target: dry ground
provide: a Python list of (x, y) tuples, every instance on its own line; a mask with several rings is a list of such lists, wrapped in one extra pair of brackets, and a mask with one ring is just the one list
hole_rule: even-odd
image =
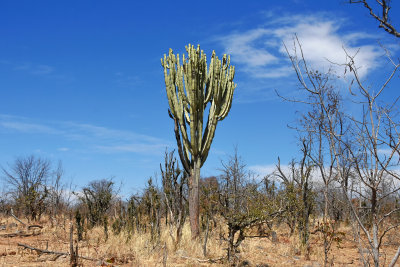
[[(84, 241), (79, 242), (79, 255), (98, 259), (103, 261), (80, 260), (82, 266), (163, 266), (164, 262), (169, 266), (227, 266), (227, 264), (203, 262), (202, 244), (193, 243), (190, 239), (190, 232), (187, 224), (184, 229), (182, 241), (178, 249), (174, 253), (172, 241), (167, 230), (161, 233), (161, 241), (155, 246), (148, 234), (136, 234), (129, 239), (125, 233), (115, 236), (111, 233), (106, 242), (102, 228), (95, 228), (88, 232)], [(62, 219), (55, 221), (51, 224), (48, 220), (39, 222), (44, 228), (34, 230), (37, 235), (23, 237), (19, 236), (7, 238), (6, 233), (33, 233), (33, 231), (20, 224), (11, 217), (2, 217), (0, 221), (0, 266), (69, 266), (69, 256), (60, 256), (48, 254), (43, 254), (20, 247), (17, 243), (22, 243), (34, 247), (51, 251), (69, 252), (69, 221)], [(245, 240), (240, 247), (240, 261), (249, 264), (244, 266), (323, 266), (323, 246), (320, 234), (312, 234), (311, 239), (311, 252), (308, 260), (298, 247), (298, 241), (296, 236), (289, 237), (287, 229), (283, 228), (277, 230), (277, 241), (273, 242), (267, 238), (250, 238)], [(334, 266), (360, 266), (359, 256), (356, 245), (352, 238), (351, 229), (343, 226), (340, 230), (346, 233), (340, 248), (334, 243), (331, 254)], [(207, 250), (208, 258), (215, 259), (224, 256), (226, 244), (218, 238), (217, 230), (210, 235)], [(400, 233), (394, 231), (385, 241), (385, 245), (382, 251), (382, 262), (388, 264), (395, 251), (400, 243)]]

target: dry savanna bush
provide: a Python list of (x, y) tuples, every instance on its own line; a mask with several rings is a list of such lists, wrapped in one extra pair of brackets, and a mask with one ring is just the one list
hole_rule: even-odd
[[(159, 240), (154, 244), (150, 232), (137, 232), (132, 235), (125, 231), (121, 231), (118, 235), (110, 234), (107, 239), (101, 226), (94, 227), (87, 231), (86, 235), (82, 241), (73, 243), (79, 247), (78, 256), (85, 256), (96, 260), (78, 259), (78, 265), (83, 266), (174, 266), (226, 266), (230, 264), (222, 259), (226, 254), (227, 243), (220, 237), (228, 231), (223, 218), (216, 218), (217, 223), (216, 227), (210, 230), (207, 245), (207, 257), (203, 257), (203, 242), (192, 242), (188, 222), (183, 226), (181, 243), (176, 247), (166, 226), (161, 227)], [(266, 237), (259, 237), (245, 238), (240, 247), (240, 258), (238, 262), (238, 266), (322, 266), (323, 262), (322, 234), (318, 232), (312, 233), (310, 237), (311, 250), (308, 259), (302, 251), (301, 243), (297, 235), (290, 235), (290, 229), (284, 223), (275, 228), (274, 234), (269, 233), (266, 225), (263, 233), (259, 226), (247, 229), (246, 234), (250, 236), (256, 236), (261, 233)], [(70, 220), (66, 220), (64, 229), (63, 218), (58, 226), (52, 226), (47, 217), (38, 222), (44, 226), (38, 235), (10, 237), (1, 237), (0, 250), (0, 265), (5, 266), (70, 266), (70, 255), (57, 255), (40, 253), (18, 246), (18, 243), (28, 244), (33, 247), (60, 252), (68, 252), (70, 243), (69, 234), (69, 228)], [(334, 244), (332, 248), (332, 261), (335, 266), (360, 266), (359, 258), (356, 244), (353, 240), (351, 227), (343, 224), (338, 229), (346, 234), (341, 241)], [(399, 234), (395, 233), (385, 238), (383, 261), (393, 256), (400, 239)], [(28, 231), (11, 217), (1, 217), (1, 225), (7, 225), (7, 230), (1, 230), (1, 234)], [(76, 232), (73, 240), (77, 240)], [(319, 224), (316, 219), (315, 224)], [(317, 229), (316, 225), (313, 229)]]
[[(64, 197), (59, 200), (63, 204), (56, 214), (51, 210), (45, 210), (40, 219), (33, 220), (21, 210), (12, 209), (17, 203), (9, 202), (1, 216), (0, 227), (0, 263), (4, 266), (195, 266), (321, 266), (325, 264), (326, 249), (324, 245), (329, 240), (328, 263), (338, 266), (360, 266), (359, 246), (354, 234), (355, 226), (352, 222), (349, 207), (340, 209), (344, 196), (335, 189), (328, 190), (332, 200), (329, 205), (329, 219), (323, 219), (323, 187), (316, 183), (306, 188), (313, 191), (306, 198), (311, 208), (307, 220), (308, 228), (304, 229), (304, 185), (296, 182), (301, 175), (301, 161), (294, 163), (285, 183), (280, 182), (279, 173), (258, 180), (249, 172), (240, 157), (235, 153), (222, 164), (221, 175), (202, 179), (200, 188), (201, 234), (198, 239), (192, 240), (188, 217), (187, 185), (185, 176), (174, 159), (173, 153), (167, 152), (162, 170), (162, 187), (157, 187), (153, 179), (149, 179), (142, 193), (133, 195), (125, 200), (118, 198), (118, 191), (112, 180), (108, 179), (91, 182), (81, 190), (74, 190), (75, 200), (70, 202)], [(382, 238), (380, 261), (386, 265), (400, 244), (400, 236), (394, 231)], [(394, 200), (387, 200), (382, 208), (383, 212), (389, 211), (398, 203)], [(398, 222), (398, 216), (392, 216), (385, 224), (389, 226)], [(368, 212), (363, 209), (365, 223), (369, 220)], [(361, 233), (359, 237), (366, 243), (367, 237)], [(304, 246), (304, 233), (306, 229), (308, 238)], [(357, 207), (361, 205), (355, 198), (353, 205)], [(369, 251), (364, 249), (363, 254), (368, 257)]]

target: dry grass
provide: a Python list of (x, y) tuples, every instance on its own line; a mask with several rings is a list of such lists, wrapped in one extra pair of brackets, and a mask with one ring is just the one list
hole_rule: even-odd
[[(87, 232), (84, 240), (79, 242), (79, 254), (111, 262), (117, 266), (162, 266), (166, 258), (166, 266), (227, 266), (223, 263), (214, 263), (204, 262), (202, 242), (191, 242), (189, 225), (187, 223), (183, 230), (182, 240), (178, 248), (174, 252), (174, 245), (167, 228), (163, 228), (159, 242), (151, 242), (150, 234), (135, 234), (130, 237), (123, 231), (118, 235), (114, 235), (110, 232), (108, 240), (105, 240), (103, 229), (99, 227), (94, 228)], [(69, 256), (58, 257), (48, 254), (42, 254), (18, 247), (16, 243), (22, 243), (39, 248), (54, 251), (69, 252), (69, 221), (61, 219), (52, 225), (47, 219), (40, 222), (44, 227), (40, 235), (25, 237), (14, 237), (10, 238), (0, 237), (0, 266), (69, 266)], [(247, 238), (240, 247), (240, 261), (247, 261), (252, 266), (264, 264), (271, 266), (322, 266), (323, 260), (323, 255), (322, 237), (318, 234), (311, 235), (311, 247), (310, 256), (308, 260), (299, 246), (297, 236), (289, 236), (287, 228), (280, 227), (277, 232), (278, 242), (273, 242), (267, 238)], [(340, 248), (335, 245), (332, 246), (332, 254), (334, 266), (360, 266), (359, 258), (356, 244), (352, 240), (351, 229), (347, 227), (340, 227), (346, 234)], [(210, 234), (207, 249), (207, 258), (214, 259), (224, 256), (226, 244), (219, 237), (219, 229), (214, 229)], [(397, 232), (389, 235), (382, 251), (382, 261), (386, 258), (386, 266), (399, 244), (400, 236)], [(25, 230), (23, 226), (19, 225), (11, 218), (0, 218), (0, 225), (7, 225), (7, 230), (0, 230), (0, 234), (9, 233)], [(82, 266), (95, 266), (101, 263), (81, 259)]]

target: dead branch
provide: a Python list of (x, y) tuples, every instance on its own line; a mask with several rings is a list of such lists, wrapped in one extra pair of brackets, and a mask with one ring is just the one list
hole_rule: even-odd
[(12, 217), (20, 223), (24, 225), (25, 226), (27, 225), (14, 215), (13, 210), (11, 207), (10, 213)]
[(197, 261), (201, 263), (215, 263), (223, 261), (223, 260), (227, 258), (226, 257), (222, 257), (215, 259), (202, 259), (190, 257), (185, 256), (181, 256), (181, 258), (187, 259), (189, 260), (193, 260)]
[(389, 263), (389, 267), (393, 267), (396, 263), (400, 255), (400, 246), (399, 246), (394, 257), (393, 258), (390, 264)]
[[(50, 254), (64, 256), (62, 255), (69, 256), (70, 254), (71, 253), (64, 252), (52, 251), (45, 249), (41, 249), (30, 246), (25, 244), (19, 243), (18, 242), (18, 246), (20, 246), (24, 248), (24, 249), (28, 249), (36, 251), (43, 254)], [(91, 261), (99, 261), (102, 263), (100, 264), (105, 264), (108, 266), (114, 266), (100, 259), (92, 258), (90, 257), (75, 255), (80, 258)]]
[(43, 226), (39, 225), (30, 225), (26, 228), (29, 230), (32, 228), (38, 228), (43, 229)]
[(36, 236), (41, 234), (41, 232), (26, 233), (22, 232), (15, 232), (17, 233), (13, 233), (1, 234), (0, 237), (10, 238), (17, 237), (23, 237)]
[(38, 228), (42, 229), (43, 227), (43, 226), (35, 224), (36, 225), (28, 225), (15, 216), (12, 208), (11, 207), (10, 213), (12, 217), (20, 223), (25, 226), (27, 226), (27, 229), (30, 230), (32, 228)]
[[(18, 242), (18, 246), (24, 247), (24, 249), (28, 249), (32, 250), (37, 251), (40, 253), (46, 254), (63, 255), (69, 255), (69, 253), (53, 251), (46, 250), (33, 247), (25, 244), (19, 243)], [(94, 258), (93, 260), (95, 260)]]
[(351, 4), (355, 3), (356, 4), (363, 4), (364, 6), (369, 12), (372, 17), (379, 22), (379, 28), (383, 28), (385, 31), (394, 36), (399, 38), (400, 36), (400, 32), (398, 32), (394, 26), (390, 23), (389, 12), (391, 8), (390, 1), (386, 0), (378, 1), (376, 1), (380, 6), (382, 9), (382, 14), (376, 13), (373, 9), (371, 5), (366, 1), (368, 0), (350, 0), (349, 3)]

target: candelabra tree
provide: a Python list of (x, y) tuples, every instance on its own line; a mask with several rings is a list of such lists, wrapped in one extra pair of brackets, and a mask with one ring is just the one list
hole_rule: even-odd
[[(161, 63), (164, 69), (164, 74), (167, 94), (169, 105), (169, 115), (174, 121), (174, 130), (178, 148), (178, 152), (184, 169), (189, 175), (189, 213), (192, 238), (195, 239), (199, 236), (199, 189), (200, 169), (206, 161), (215, 132), (218, 121), (223, 120), (228, 114), (230, 110), (232, 102), (233, 94), (236, 84), (233, 82), (235, 70), (234, 66), (230, 66), (230, 56), (224, 54), (222, 60), (216, 57), (214, 50), (207, 70), (207, 64), (206, 55), (198, 44), (197, 48), (190, 44), (185, 48), (188, 54), (187, 59), (183, 53), (181, 63), (179, 54), (175, 55), (170, 48), (168, 56), (164, 54), (164, 58), (161, 59)], [(208, 111), (207, 122), (204, 121), (206, 109)]]

